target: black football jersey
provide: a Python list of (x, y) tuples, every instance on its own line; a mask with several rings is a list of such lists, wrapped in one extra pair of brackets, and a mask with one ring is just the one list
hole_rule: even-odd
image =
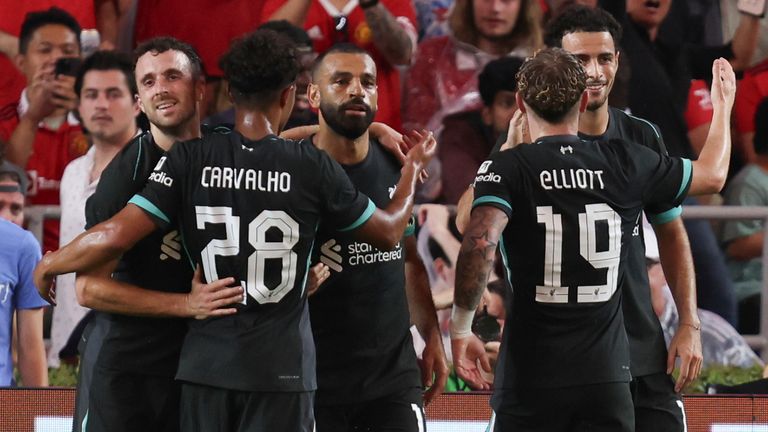
[(680, 203), (690, 186), (691, 164), (687, 159), (670, 158), (636, 145), (616, 140), (605, 142), (584, 141), (575, 136), (542, 137), (533, 144), (498, 153), (481, 165), (477, 174), (474, 206), (491, 205), (504, 211), (510, 218), (500, 241), (501, 254), (515, 290), (515, 300), (505, 325), (503, 345), (496, 373), (496, 388), (527, 387), (553, 388), (607, 382), (624, 382), (630, 379), (629, 349), (620, 304), (620, 291), (625, 279), (628, 240), (643, 208), (658, 212), (670, 203)]
[(206, 282), (232, 276), (245, 290), (246, 296), (236, 315), (191, 322), (182, 350), (177, 378), (189, 382), (243, 391), (308, 391), (316, 389), (315, 352), (310, 327), (305, 288), (309, 260), (320, 218), (341, 230), (351, 231), (364, 223), (375, 211), (374, 203), (355, 189), (339, 165), (309, 143), (289, 141), (270, 135), (258, 141), (248, 140), (238, 133), (232, 132), (176, 144), (170, 152), (157, 163), (145, 190), (130, 201), (145, 210), (162, 227), (178, 223), (185, 247), (193, 262), (201, 264)]
[[(172, 377), (176, 372), (181, 345), (187, 328), (185, 319), (140, 317), (96, 311), (103, 317), (97, 323), (106, 320), (110, 323), (98, 359), (99, 364), (110, 369)], [(140, 241), (122, 256), (113, 275), (114, 279), (147, 289), (170, 292), (188, 292), (193, 273), (189, 260), (183, 256), (179, 232), (173, 225), (157, 230)], [(87, 229), (110, 218), (123, 209), (133, 195), (141, 191), (158, 160), (165, 155), (165, 151), (156, 144), (148, 131), (134, 139), (114, 157), (102, 173), (96, 190), (86, 203), (86, 213)]]
[[(650, 290), (647, 273), (642, 221), (638, 221), (628, 241), (628, 249), (622, 304), (626, 331), (629, 339), (632, 377), (666, 372), (667, 351), (663, 333), (659, 320), (652, 307)], [(606, 132), (600, 136), (579, 135), (584, 139), (595, 140), (621, 139), (644, 146), (662, 154), (668, 154), (662, 138), (657, 126), (643, 119), (629, 115), (615, 108), (609, 108), (609, 122)], [(670, 206), (656, 208), (656, 213), (646, 212), (648, 219), (654, 223), (668, 222), (681, 214), (681, 208)]]
[[(370, 400), (420, 386), (419, 371), (410, 331), (410, 319), (406, 294), (404, 269), (405, 253), (402, 241), (391, 251), (382, 251), (363, 241), (357, 240), (349, 233), (339, 231), (323, 223), (318, 233), (319, 261), (329, 266), (331, 275), (309, 300), (312, 328), (317, 349), (318, 389), (316, 399), (317, 404), (349, 403)], [(377, 141), (372, 140), (366, 158), (358, 164), (342, 166), (354, 185), (379, 207), (386, 207), (400, 178), (401, 167), (397, 160), (383, 149)], [(414, 226), (410, 223), (404, 235), (413, 235)]]

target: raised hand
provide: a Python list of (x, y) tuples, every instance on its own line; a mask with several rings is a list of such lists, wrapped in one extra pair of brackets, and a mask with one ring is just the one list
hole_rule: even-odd
[(436, 153), (436, 140), (431, 132), (424, 130), (419, 131), (413, 130), (403, 135), (403, 140), (410, 149), (408, 153), (408, 160), (415, 162), (421, 167), (424, 168)]
[(711, 96), (714, 109), (725, 109), (730, 111), (734, 102), (736, 90), (736, 78), (731, 64), (726, 60), (722, 58), (718, 58), (713, 62), (712, 71), (713, 81), (712, 79)]

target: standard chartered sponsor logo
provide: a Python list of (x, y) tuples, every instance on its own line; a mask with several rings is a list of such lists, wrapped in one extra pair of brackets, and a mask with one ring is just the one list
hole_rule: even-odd
[(177, 261), (181, 259), (181, 237), (178, 230), (174, 230), (164, 235), (162, 243), (160, 248), (161, 250), (160, 259), (164, 260), (171, 258)]
[(325, 264), (331, 269), (337, 272), (341, 272), (342, 268), (343, 258), (339, 253), (341, 250), (341, 246), (337, 244), (335, 239), (330, 239), (321, 246), (321, 252), (320, 261)]
[[(354, 242), (346, 247), (347, 256), (346, 265), (350, 266), (354, 266), (384, 262), (394, 261), (402, 258), (402, 249), (399, 243), (393, 251), (381, 251), (368, 243), (362, 242)], [(336, 272), (341, 272), (345, 263), (344, 257), (341, 255), (342, 249), (341, 245), (334, 239), (330, 239), (321, 246), (320, 253), (320, 261)]]

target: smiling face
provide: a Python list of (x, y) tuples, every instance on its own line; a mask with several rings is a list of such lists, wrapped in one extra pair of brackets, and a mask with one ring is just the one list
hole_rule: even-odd
[(191, 63), (184, 53), (174, 50), (169, 50), (161, 53), (150, 51), (144, 54), (137, 60), (135, 70), (139, 95), (139, 105), (152, 124), (160, 128), (175, 129), (182, 128), (189, 122), (195, 120), (198, 108), (197, 104), (202, 98), (204, 87), (203, 79), (195, 79)]
[(637, 23), (649, 30), (658, 28), (667, 15), (670, 9), (671, 0), (626, 0), (626, 7), (627, 13), (635, 23)]
[(83, 76), (83, 85), (80, 95), (79, 112), (85, 127), (94, 138), (104, 141), (112, 142), (136, 131), (135, 118), (139, 111), (138, 104), (130, 90), (124, 74), (119, 70), (90, 70)]
[(319, 109), (322, 118), (334, 132), (349, 139), (355, 139), (364, 134), (372, 122), (377, 110), (377, 98), (376, 67), (370, 56), (366, 54), (356, 53), (331, 53), (325, 57), (315, 74), (315, 82), (310, 85), (309, 95), (312, 106)]
[(587, 74), (587, 89), (588, 99), (587, 110), (594, 111), (605, 105), (613, 85), (615, 76), (618, 66), (619, 54), (615, 49), (613, 38), (609, 32), (575, 32), (566, 34), (562, 40), (562, 48), (571, 53), (579, 59)]

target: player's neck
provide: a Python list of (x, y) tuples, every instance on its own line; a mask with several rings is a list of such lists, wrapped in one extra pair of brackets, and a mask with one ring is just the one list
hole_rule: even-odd
[(609, 120), (608, 105), (606, 103), (596, 110), (587, 110), (580, 114), (578, 131), (584, 134), (594, 136), (599, 136), (604, 134), (608, 127)]
[(556, 124), (547, 122), (533, 114), (529, 112), (528, 115), (528, 121), (529, 129), (532, 141), (536, 141), (542, 137), (560, 135), (578, 135), (578, 121), (574, 118), (567, 118), (562, 122)]
[(340, 135), (334, 131), (321, 119), (320, 126), (313, 143), (320, 149), (324, 150), (335, 160), (340, 164), (349, 165), (355, 164), (363, 161), (367, 155), (369, 148), (369, 133), (367, 129), (360, 137), (354, 139), (350, 139)]
[(165, 151), (169, 151), (175, 142), (184, 141), (201, 137), (199, 117), (195, 116), (183, 124), (173, 128), (161, 128), (154, 124), (150, 123), (150, 131), (154, 141), (157, 145)]
[(768, 155), (758, 154), (757, 153), (754, 163), (760, 167), (763, 171), (768, 172)]
[(279, 126), (280, 113), (270, 113), (254, 109), (238, 109), (236, 106), (235, 113), (235, 130), (244, 137), (253, 141), (257, 141), (269, 135), (276, 135), (280, 133)]

